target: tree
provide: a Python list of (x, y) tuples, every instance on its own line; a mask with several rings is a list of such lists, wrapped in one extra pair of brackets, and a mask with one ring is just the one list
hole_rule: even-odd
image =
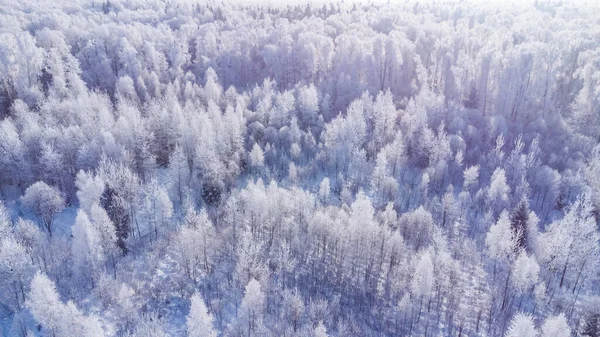
[(26, 304), (35, 320), (46, 330), (51, 334), (63, 336), (102, 337), (106, 335), (96, 316), (84, 316), (75, 305), (73, 302), (63, 304), (60, 299), (54, 283), (44, 274), (38, 272), (33, 278), (31, 282), (31, 290), (28, 295)]
[(519, 294), (523, 294), (530, 290), (536, 284), (538, 280), (538, 276), (540, 268), (537, 262), (534, 257), (530, 256), (522, 249), (519, 254), (514, 263), (512, 273), (512, 284)]
[(423, 298), (428, 299), (431, 295), (434, 284), (434, 267), (432, 258), (429, 250), (427, 250), (421, 254), (416, 265), (413, 277), (411, 283), (411, 292), (414, 296), (422, 301)]
[(17, 223), (14, 229), (14, 237), (16, 241), (22, 245), (30, 256), (35, 259), (39, 253), (44, 244), (44, 240), (42, 239), (44, 236), (43, 230), (38, 227), (35, 223), (31, 221), (26, 219), (20, 218)]
[[(101, 161), (99, 166), (98, 173), (102, 180), (106, 182), (106, 187), (101, 198), (101, 204), (108, 214), (109, 217), (115, 226), (117, 238), (117, 245), (122, 249), (123, 253), (127, 253), (126, 240), (132, 233), (132, 224), (137, 224), (136, 213), (136, 207), (141, 187), (139, 176), (123, 163), (118, 163), (105, 157)], [(138, 235), (141, 235), (139, 227), (137, 227)]]
[(41, 181), (39, 181), (28, 187), (21, 199), (25, 207), (34, 212), (37, 216), (41, 224), (48, 232), (51, 237), (52, 235), (55, 216), (65, 208), (65, 202), (63, 197), (58, 190)]
[(465, 169), (463, 174), (464, 178), (463, 187), (464, 189), (468, 190), (478, 185), (479, 171), (479, 167), (478, 165), (474, 165), (469, 167)]
[(204, 96), (206, 101), (212, 101), (218, 105), (220, 102), (223, 89), (219, 83), (218, 76), (216, 72), (212, 68), (208, 68), (205, 73), (205, 77), (204, 92)]
[(598, 111), (598, 107), (600, 100), (600, 95), (597, 90), (598, 83), (598, 70), (592, 64), (588, 63), (583, 66), (580, 76), (583, 81), (583, 87), (578, 93), (571, 106), (571, 113), (567, 120), (568, 124), (578, 133), (590, 138), (591, 142), (599, 140), (600, 135), (599, 129), (600, 123), (600, 117)]
[(27, 172), (30, 168), (28, 167), (25, 155), (26, 153), (26, 149), (25, 145), (21, 139), (18, 131), (11, 118), (6, 118), (0, 121), (0, 171), (6, 182), (12, 182), (20, 185), (28, 175)]
[(403, 64), (402, 54), (399, 52), (397, 42), (397, 37), (387, 36), (380, 34), (373, 42), (372, 46), (373, 64), (375, 72), (377, 76), (377, 89), (381, 91), (389, 89), (393, 74), (398, 71)]
[(426, 210), (421, 205), (420, 207), (410, 212), (405, 213), (399, 218), (398, 223), (399, 229), (407, 243), (411, 244), (416, 251), (423, 247), (428, 245), (434, 225), (431, 213)]
[(27, 304), (33, 316), (43, 327), (51, 332), (57, 333), (61, 327), (62, 311), (62, 304), (60, 300), (54, 284), (47, 276), (39, 272), (34, 277), (31, 283), (31, 289), (27, 299)]
[(319, 100), (318, 93), (313, 83), (308, 86), (301, 87), (298, 91), (297, 104), (299, 115), (299, 120), (301, 127), (305, 130), (309, 130), (314, 127), (318, 126), (319, 106)]
[(600, 337), (600, 313), (597, 308), (594, 309), (586, 314), (584, 324), (582, 330), (582, 335), (589, 337)]
[(584, 167), (583, 172), (584, 177), (588, 184), (591, 188), (591, 197), (597, 213), (598, 213), (597, 218), (600, 219), (600, 144), (597, 144), (591, 152), (589, 157), (587, 160), (587, 165)]
[(89, 213), (91, 208), (93, 204), (99, 204), (103, 193), (105, 189), (105, 184), (101, 177), (92, 174), (82, 170), (80, 170), (76, 176), (75, 184), (78, 189), (76, 193), (79, 200), (79, 204), (81, 209)]
[(0, 238), (4, 238), (8, 237), (11, 230), (12, 224), (9, 217), (8, 211), (2, 201), (0, 201)]
[(240, 309), (242, 313), (241, 318), (247, 328), (248, 337), (250, 337), (255, 330), (257, 330), (262, 323), (262, 318), (266, 297), (262, 290), (259, 282), (255, 279), (251, 279), (246, 286)]
[(195, 293), (191, 298), (191, 307), (186, 319), (187, 335), (189, 337), (217, 337), (217, 332), (213, 326), (214, 318), (208, 311), (204, 302), (198, 293)]
[(511, 223), (511, 227), (515, 236), (517, 239), (518, 247), (521, 249), (526, 249), (528, 245), (527, 241), (528, 229), (529, 214), (526, 200), (522, 200), (511, 214), (510, 219)]
[(93, 282), (98, 276), (105, 261), (105, 256), (101, 241), (101, 237), (97, 229), (93, 226), (85, 212), (79, 209), (72, 230), (72, 257), (74, 262), (72, 266), (74, 274), (78, 275), (81, 280), (85, 280), (89, 277)]
[(25, 297), (32, 277), (34, 272), (34, 267), (32, 263), (32, 259), (25, 247), (10, 236), (6, 235), (0, 243), (0, 302), (3, 308), (11, 313), (20, 311), (24, 307)]
[(388, 157), (385, 148), (378, 153), (374, 170), (371, 179), (371, 187), (374, 193), (374, 201), (377, 207), (378, 207), (392, 200), (394, 200), (399, 188), (398, 184), (395, 178), (390, 174), (388, 166)]
[(327, 203), (329, 198), (330, 190), (330, 181), (328, 177), (324, 177), (319, 186), (319, 196), (321, 200), (323, 203)]
[(538, 333), (535, 327), (532, 317), (529, 315), (518, 312), (512, 319), (508, 330), (504, 337), (537, 337)]
[(173, 205), (166, 190), (163, 186), (159, 186), (156, 180), (153, 179), (145, 185), (143, 189), (144, 193), (143, 203), (145, 216), (148, 222), (148, 228), (151, 240), (152, 232), (154, 232), (155, 240), (158, 240), (159, 227), (161, 231), (166, 231), (169, 221), (173, 215)]
[(188, 190), (191, 178), (191, 174), (187, 159), (181, 146), (177, 145), (174, 150), (169, 159), (169, 178), (173, 199), (179, 205), (183, 204), (185, 197), (189, 194)]
[(132, 332), (127, 337), (169, 337), (164, 326), (164, 323), (160, 316), (155, 312), (150, 312), (139, 317)]
[(487, 195), (486, 195), (488, 203), (493, 210), (497, 212), (501, 210), (508, 205), (509, 195), (511, 190), (506, 181), (506, 177), (504, 169), (496, 168), (493, 173), (491, 179), (490, 186), (487, 191)]
[(89, 214), (89, 218), (93, 227), (94, 227), (97, 232), (99, 236), (100, 243), (105, 254), (112, 256), (114, 254), (117, 247), (117, 238), (116, 229), (113, 222), (110, 219), (107, 212), (99, 204), (95, 204), (91, 206)]
[(131, 329), (140, 316), (139, 308), (139, 304), (136, 299), (137, 295), (131, 286), (103, 273), (98, 280), (94, 289), (94, 293), (99, 297), (103, 305), (103, 310), (109, 310), (114, 317), (114, 319), (121, 331), (127, 331)]
[(64, 187), (64, 178), (65, 166), (62, 158), (62, 154), (56, 151), (54, 146), (50, 144), (46, 143), (41, 143), (41, 152), (39, 160), (40, 166), (41, 175), (44, 181), (49, 183), (54, 186)]
[(201, 276), (206, 275), (209, 271), (211, 267), (213, 253), (211, 244), (215, 237), (214, 228), (205, 211), (198, 213), (192, 209), (188, 209), (185, 217), (183, 221), (184, 224), (175, 235), (172, 247), (173, 252), (173, 256), (180, 266), (183, 268), (186, 275), (195, 282), (199, 281)]
[(109, 187), (105, 189), (102, 198), (102, 208), (106, 210), (108, 216), (115, 226), (115, 232), (117, 239), (117, 245), (122, 251), (124, 255), (128, 250), (125, 241), (129, 236), (131, 231), (131, 225), (127, 208), (124, 200), (118, 196), (116, 192), (111, 188)]
[(380, 92), (377, 96), (373, 104), (373, 132), (374, 150), (377, 151), (390, 142), (394, 140), (397, 115), (397, 112), (393, 102), (393, 97), (391, 92), (389, 89), (384, 92)]
[(559, 287), (563, 287), (565, 281), (573, 284), (573, 293), (577, 286), (581, 287), (586, 278), (597, 273), (599, 265), (597, 260), (600, 253), (600, 234), (593, 213), (593, 206), (588, 193), (580, 196), (568, 209), (563, 218), (552, 223), (548, 226), (545, 232), (540, 235), (540, 251), (538, 255), (550, 270), (560, 270), (560, 278)]
[(305, 310), (304, 302), (297, 290), (293, 291), (286, 289), (283, 293), (283, 302), (285, 315), (287, 319), (292, 326), (295, 333), (297, 331), (300, 323), (300, 319), (303, 314)]
[(249, 156), (250, 165), (256, 170), (260, 170), (264, 164), (264, 155), (263, 151), (260, 146), (256, 143), (253, 146)]
[(518, 240), (514, 232), (512, 231), (510, 222), (507, 211), (503, 211), (500, 215), (496, 223), (491, 226), (490, 227), (485, 239), (485, 243), (488, 248), (488, 252), (489, 256), (496, 260), (508, 265), (515, 258), (519, 248), (518, 245)]
[(244, 228), (238, 237), (238, 241), (235, 247), (237, 257), (234, 277), (239, 287), (244, 287), (244, 284), (248, 285), (250, 281), (254, 279), (260, 279), (266, 275), (267, 275), (267, 266), (262, 253), (264, 245), (262, 241), (255, 238), (249, 228)]
[[(507, 274), (502, 299), (502, 309), (505, 306), (509, 290), (508, 286), (512, 275), (511, 265), (515, 260), (519, 251), (518, 242), (517, 238), (511, 228), (508, 213), (504, 210), (500, 215), (496, 223), (491, 226), (485, 238), (485, 243), (488, 249), (488, 254), (494, 261), (494, 278), (497, 274), (497, 265), (498, 261), (501, 269), (507, 270)], [(520, 264), (517, 270), (522, 271), (526, 274), (528, 271), (527, 266), (523, 267), (525, 270), (521, 270), (522, 264)], [(530, 260), (525, 260), (523, 261), (527, 262)]]
[(319, 323), (315, 329), (314, 334), (315, 337), (327, 337), (329, 336), (325, 327), (322, 321), (319, 321)]
[(566, 319), (565, 314), (561, 313), (555, 316), (550, 316), (545, 319), (541, 327), (541, 335), (545, 337), (571, 337), (571, 330)]

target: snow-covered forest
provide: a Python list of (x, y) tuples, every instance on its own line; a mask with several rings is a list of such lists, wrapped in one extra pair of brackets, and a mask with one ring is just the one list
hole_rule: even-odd
[(600, 336), (600, 4), (565, 1), (517, 1), (503, 5), (480, 2), (443, 2), (258, 4), (171, 0), (4, 0), (0, 5), (0, 336), (30, 337), (295, 336), (484, 336), (537, 337)]

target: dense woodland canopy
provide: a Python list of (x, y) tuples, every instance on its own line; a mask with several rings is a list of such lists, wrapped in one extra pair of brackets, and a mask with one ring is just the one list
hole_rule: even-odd
[(520, 336), (600, 336), (600, 5), (559, 1), (517, 2), (503, 5), (480, 2), (369, 4), (338, 3), (268, 6), (144, 0), (28, 1), (7, 0), (0, 8), (0, 336)]

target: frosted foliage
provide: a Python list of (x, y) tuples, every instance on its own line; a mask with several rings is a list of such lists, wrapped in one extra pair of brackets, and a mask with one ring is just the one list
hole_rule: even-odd
[(509, 326), (508, 330), (505, 335), (505, 337), (536, 337), (538, 334), (531, 316), (518, 312), (512, 319)]
[(116, 242), (116, 230), (114, 224), (109, 217), (105, 209), (97, 204), (91, 206), (89, 218), (93, 226), (98, 233), (100, 240), (100, 242), (105, 250), (109, 251), (115, 248)]
[(216, 337), (217, 333), (213, 327), (213, 317), (208, 312), (207, 308), (199, 294), (195, 293), (191, 298), (191, 304), (190, 311), (187, 317), (186, 323), (187, 329), (187, 337)]
[(42, 224), (51, 235), (52, 233), (54, 216), (65, 208), (65, 202), (63, 197), (58, 190), (41, 181), (35, 183), (29, 187), (27, 189), (21, 199), (24, 205), (38, 216)]
[(477, 166), (471, 166), (464, 170), (464, 180), (463, 184), (465, 188), (468, 188), (477, 185), (478, 181), (479, 173), (479, 166), (475, 165)]
[(99, 272), (105, 260), (104, 250), (102, 244), (102, 238), (100, 233), (96, 227), (92, 225), (87, 214), (80, 210), (77, 215), (72, 230), (73, 242), (72, 249), (72, 253), (74, 264), (74, 271), (84, 274), (90, 273), (94, 274)]
[(513, 276), (512, 281), (516, 290), (520, 293), (524, 293), (533, 287), (537, 282), (540, 268), (536, 260), (533, 256), (529, 256), (523, 251), (521, 251), (518, 256), (514, 263), (512, 272)]
[(309, 125), (315, 122), (317, 115), (319, 107), (318, 94), (315, 86), (311, 84), (310, 86), (301, 88), (299, 91), (297, 102), (301, 115), (300, 121), (301, 120)]
[(327, 177), (323, 179), (319, 185), (319, 196), (322, 200), (327, 201), (328, 198), (330, 193), (330, 181)]
[(571, 336), (571, 330), (567, 322), (565, 315), (561, 313), (561, 314), (554, 316), (550, 316), (545, 319), (541, 327), (541, 332), (540, 330), (542, 336), (553, 337), (567, 337)]
[(11, 237), (6, 237), (0, 241), (0, 302), (4, 308), (8, 311), (18, 312), (25, 300), (24, 296), (24, 292), (15, 292), (15, 289), (27, 289), (31, 278), (35, 270), (31, 260), (31, 256), (24, 246)]
[(56, 290), (54, 283), (45, 274), (37, 273), (34, 277), (31, 283), (31, 291), (28, 296), (27, 305), (35, 320), (40, 323), (43, 328), (51, 333), (63, 336), (70, 336), (74, 335), (86, 337), (101, 337), (106, 335), (98, 319), (94, 316), (87, 316), (83, 315), (73, 302), (62, 303)]
[(250, 162), (252, 166), (257, 167), (262, 167), (264, 163), (264, 155), (263, 151), (258, 144), (255, 143), (253, 146), (251, 151), (249, 155), (250, 157)]
[(508, 194), (511, 190), (509, 186), (507, 185), (506, 176), (504, 169), (497, 168), (493, 173), (491, 179), (490, 186), (487, 193), (487, 197), (490, 202), (495, 203), (500, 203), (508, 201)]
[(92, 206), (99, 203), (105, 187), (104, 182), (99, 176), (94, 176), (84, 171), (79, 171), (77, 174), (75, 183), (78, 190), (77, 195), (81, 208), (89, 212)]
[(317, 337), (327, 337), (329, 336), (325, 327), (322, 321), (321, 320), (315, 329), (314, 336)]
[(129, 337), (165, 337), (169, 336), (164, 327), (164, 323), (156, 313), (151, 313), (142, 316), (136, 323), (136, 325), (132, 332), (127, 335)]
[(0, 200), (0, 237), (4, 238), (8, 236), (10, 232), (11, 222), (9, 216), (8, 211), (2, 202)]
[(490, 227), (485, 239), (486, 246), (488, 247), (488, 254), (494, 259), (501, 261), (505, 261), (513, 258), (517, 247), (517, 241), (513, 231), (511, 230), (509, 217), (507, 212), (503, 211), (500, 215), (496, 223), (491, 226)]
[(600, 306), (596, 298), (600, 275), (600, 44), (600, 1), (514, 1), (508, 6), (497, 1), (148, 1), (134, 0), (30, 1), (6, 0), (0, 6), (0, 329), (5, 336), (105, 336), (116, 337), (211, 336), (542, 336), (595, 335), (600, 325)]
[(412, 280), (411, 287), (412, 294), (417, 297), (423, 296), (424, 297), (429, 297), (431, 293), (434, 283), (434, 268), (432, 259), (429, 251), (425, 251), (422, 255), (418, 260)]
[(242, 318), (249, 334), (253, 331), (261, 328), (261, 313), (265, 304), (266, 297), (262, 290), (259, 282), (255, 279), (251, 279), (245, 287), (244, 294), (240, 307)]

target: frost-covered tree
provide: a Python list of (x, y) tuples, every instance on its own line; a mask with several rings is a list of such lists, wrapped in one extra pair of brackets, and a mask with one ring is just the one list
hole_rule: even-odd
[(520, 294), (526, 293), (528, 291), (536, 284), (538, 280), (538, 276), (540, 268), (537, 262), (534, 257), (527, 255), (522, 249), (514, 263), (512, 273), (512, 277), (511, 281), (515, 289)]
[(560, 273), (558, 286), (562, 287), (566, 281), (573, 285), (573, 289), (577, 288), (585, 278), (597, 272), (598, 268), (597, 258), (600, 253), (600, 235), (592, 211), (593, 207), (589, 195), (583, 195), (577, 199), (575, 203), (570, 206), (563, 218), (548, 225), (546, 231), (540, 235), (539, 255), (541, 260), (549, 269)]
[(35, 269), (30, 255), (27, 251), (25, 247), (9, 235), (6, 235), (0, 243), (0, 291), (2, 294), (2, 307), (10, 313), (17, 312), (24, 308), (25, 298), (28, 291), (30, 281), (33, 275)]
[(541, 327), (541, 332), (540, 330), (541, 335), (551, 337), (567, 337), (571, 336), (571, 329), (568, 324), (565, 315), (561, 313), (561, 314), (554, 316), (550, 316), (545, 319)]
[(97, 232), (99, 236), (100, 244), (106, 256), (108, 257), (108, 255), (112, 256), (116, 253), (117, 243), (116, 229), (114, 225), (110, 219), (106, 211), (98, 204), (95, 204), (91, 206), (89, 214), (89, 218), (93, 227), (94, 227)]
[(178, 145), (175, 148), (169, 159), (169, 181), (173, 197), (172, 199), (177, 201), (178, 204), (183, 204), (185, 197), (189, 195), (188, 189), (189, 189), (191, 177), (191, 171), (188, 164), (188, 160), (186, 157), (182, 147)]
[(259, 145), (255, 143), (252, 148), (252, 149), (249, 154), (249, 161), (251, 166), (252, 166), (258, 173), (264, 164), (264, 154), (263, 150)]
[[(99, 171), (99, 175), (106, 183), (106, 187), (101, 198), (101, 205), (107, 212), (109, 217), (115, 226), (117, 238), (117, 243), (123, 252), (127, 252), (126, 240), (133, 232), (133, 226), (136, 220), (137, 198), (141, 188), (141, 183), (137, 174), (128, 167), (122, 163), (118, 163), (107, 158), (103, 158), (100, 164)], [(142, 235), (137, 227), (138, 235)]]
[(186, 319), (187, 335), (189, 337), (216, 337), (217, 333), (213, 326), (213, 316), (209, 313), (207, 308), (199, 294), (195, 293), (191, 298), (191, 304), (189, 313)]
[(415, 210), (407, 213), (402, 214), (398, 220), (399, 229), (405, 240), (413, 246), (415, 250), (416, 250), (427, 245), (430, 239), (434, 224), (432, 214), (421, 206)]
[(319, 186), (319, 196), (321, 200), (323, 203), (327, 203), (329, 198), (330, 190), (330, 181), (328, 177), (324, 177)]
[(213, 226), (205, 212), (198, 213), (192, 209), (189, 208), (183, 220), (184, 224), (175, 235), (172, 245), (173, 256), (188, 277), (196, 282), (200, 280), (200, 277), (208, 273), (211, 267), (213, 255), (213, 247), (210, 243), (214, 243), (215, 235)]
[(72, 247), (73, 271), (80, 279), (85, 280), (90, 279), (93, 281), (99, 274), (106, 259), (105, 253), (102, 244), (100, 234), (96, 227), (92, 225), (87, 214), (79, 209), (76, 217), (75, 222), (72, 228), (72, 237), (73, 235)]
[(65, 200), (58, 190), (41, 181), (39, 181), (28, 187), (21, 199), (25, 207), (31, 210), (37, 217), (40, 223), (48, 232), (51, 237), (54, 224), (54, 217), (65, 208)]
[(75, 184), (77, 188), (77, 197), (79, 201), (80, 208), (89, 213), (91, 208), (94, 204), (99, 204), (103, 193), (104, 193), (105, 185), (104, 181), (98, 176), (95, 176), (82, 170), (77, 173)]
[(9, 235), (11, 231), (12, 223), (9, 217), (9, 214), (3, 202), (0, 202), (0, 237), (4, 238), (9, 237)]
[[(263, 5), (203, 4), (99, 0), (85, 4), (57, 2), (44, 4), (10, 1), (2, 6), (0, 45), (0, 200), (0, 313), (4, 335), (80, 336), (86, 323), (95, 330), (83, 311), (99, 314), (108, 336), (163, 336), (186, 333), (186, 301), (197, 290), (205, 302), (196, 323), (215, 318), (201, 334), (233, 336), (492, 335), (528, 335), (532, 329), (519, 328), (535, 321), (542, 334), (596, 334), (600, 313), (595, 307), (594, 287), (598, 282), (600, 182), (599, 111), (600, 58), (597, 31), (600, 8), (596, 3), (515, 2), (511, 6), (434, 3)], [(43, 312), (26, 306), (31, 281), (38, 269), (57, 283)], [(531, 316), (527, 324), (509, 324), (513, 314), (521, 311)]]
[(262, 314), (266, 299), (260, 284), (256, 279), (251, 279), (245, 287), (244, 295), (240, 307), (240, 321), (248, 336), (252, 336), (254, 331), (260, 329), (262, 324)]
[(134, 337), (140, 337), (144, 336), (153, 337), (167, 337), (168, 335), (166, 330), (164, 321), (158, 314), (154, 312), (148, 313), (139, 317), (134, 327), (127, 336)]
[(51, 334), (62, 335), (74, 335), (90, 337), (101, 337), (107, 335), (95, 316), (86, 316), (77, 308), (73, 302), (63, 303), (60, 299), (54, 283), (44, 274), (38, 272), (33, 278), (31, 282), (31, 289), (27, 297), (27, 306), (34, 318), (41, 326), (41, 328)]
[(505, 337), (536, 337), (538, 334), (537, 330), (535, 327), (532, 317), (529, 315), (518, 312), (512, 319), (510, 323), (508, 330), (505, 335)]
[(158, 185), (157, 181), (151, 180), (143, 188), (144, 197), (143, 206), (143, 211), (148, 223), (148, 231), (151, 237), (153, 232), (155, 239), (157, 241), (159, 232), (167, 231), (166, 230), (173, 215), (173, 205), (165, 187)]
[(486, 236), (485, 242), (488, 249), (488, 253), (493, 259), (507, 263), (513, 261), (519, 248), (518, 245), (518, 239), (511, 227), (508, 213), (504, 210), (500, 215), (496, 223), (491, 226)]
[(464, 172), (464, 178), (463, 187), (468, 190), (469, 189), (473, 187), (477, 186), (478, 182), (479, 174), (479, 167), (480, 166), (476, 165), (475, 166), (471, 166), (465, 169)]
[(299, 121), (301, 126), (306, 129), (317, 127), (319, 112), (319, 99), (317, 90), (313, 83), (310, 85), (305, 87), (301, 87), (298, 92), (297, 101), (297, 105), (299, 113)]
[(325, 327), (322, 321), (321, 320), (315, 329), (314, 333), (315, 337), (327, 337), (329, 336)]
[(508, 206), (509, 196), (511, 189), (508, 185), (506, 180), (505, 169), (498, 168), (494, 170), (492, 175), (490, 185), (488, 189), (486, 194), (487, 200), (489, 207), (496, 211), (499, 211)]
[(425, 250), (417, 261), (411, 283), (411, 292), (415, 298), (419, 299), (419, 316), (421, 313), (422, 306), (424, 301), (427, 302), (432, 295), (433, 286), (435, 281), (434, 276), (434, 267), (430, 252)]
[(23, 183), (28, 177), (27, 170), (29, 170), (26, 154), (26, 145), (24, 144), (12, 119), (6, 118), (0, 121), (0, 170), (6, 182), (11, 182), (19, 184)]

